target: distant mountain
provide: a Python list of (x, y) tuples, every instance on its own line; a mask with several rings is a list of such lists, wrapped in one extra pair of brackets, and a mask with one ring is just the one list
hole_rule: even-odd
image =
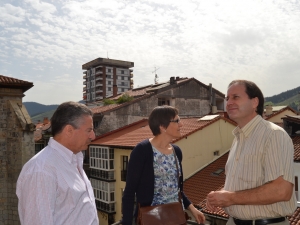
[[(45, 105), (34, 102), (23, 102), (30, 116), (33, 123), (37, 123), (39, 121), (43, 121), (46, 116), (49, 120), (50, 120), (55, 111), (59, 105)], [(78, 102), (84, 104), (85, 102), (86, 101), (82, 100)]]
[(59, 106), (57, 105), (45, 105), (34, 102), (23, 102), (30, 116), (33, 117), (37, 115), (48, 111), (54, 110)]
[(298, 87), (287, 91), (271, 97), (266, 97), (265, 100), (265, 105), (270, 104), (275, 106), (279, 106), (279, 105), (283, 106), (284, 105), (288, 105), (292, 108), (296, 110), (297, 110), (298, 106), (300, 106), (300, 86)]
[(44, 118), (46, 118), (46, 117), (50, 120), (56, 109), (55, 109), (45, 112), (42, 113), (34, 116), (32, 117), (31, 118), (32, 122), (35, 124), (39, 122), (39, 121), (42, 122), (43, 122)]

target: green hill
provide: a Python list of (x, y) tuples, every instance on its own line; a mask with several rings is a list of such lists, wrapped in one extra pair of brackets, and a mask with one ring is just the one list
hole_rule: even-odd
[(30, 116), (33, 117), (42, 113), (47, 112), (53, 110), (54, 110), (59, 106), (57, 105), (44, 105), (39, 103), (33, 102), (23, 102)]
[(300, 106), (300, 86), (297, 88), (283, 92), (277, 95), (275, 95), (271, 97), (266, 97), (265, 100), (265, 105), (269, 105), (280, 106), (287, 105), (296, 110), (297, 110), (298, 106)]
[(31, 118), (31, 119), (34, 124), (38, 122), (39, 121), (41, 121), (42, 122), (46, 116), (49, 120), (50, 120), (56, 109), (54, 109), (49, 111), (48, 111), (37, 115), (32, 117)]

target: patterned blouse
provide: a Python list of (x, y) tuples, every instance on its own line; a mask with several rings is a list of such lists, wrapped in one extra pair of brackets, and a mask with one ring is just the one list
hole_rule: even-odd
[[(154, 146), (152, 146), (154, 159), (153, 161), (154, 173), (154, 180), (155, 178), (154, 187), (154, 195), (153, 200), (151, 205), (165, 204), (172, 202), (178, 202), (178, 183), (176, 163), (174, 156), (174, 151), (172, 154), (166, 155), (157, 150)], [(181, 175), (180, 170), (179, 171), (179, 175)], [(178, 167), (179, 169), (179, 164)]]

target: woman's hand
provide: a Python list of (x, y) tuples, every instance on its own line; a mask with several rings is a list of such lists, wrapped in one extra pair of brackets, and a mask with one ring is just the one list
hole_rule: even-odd
[(193, 204), (190, 204), (188, 208), (189, 210), (192, 214), (196, 220), (198, 224), (204, 224), (205, 220), (205, 218), (204, 214), (194, 207)]

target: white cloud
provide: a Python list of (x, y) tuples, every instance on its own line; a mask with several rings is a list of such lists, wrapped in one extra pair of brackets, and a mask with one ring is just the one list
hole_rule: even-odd
[[(112, 0), (50, 1), (28, 0), (13, 6), (10, 0), (3, 0), (7, 3), (0, 7), (0, 45), (2, 52), (0, 64), (4, 66), (2, 71), (15, 71), (11, 75), (28, 78), (36, 84), (33, 88), (38, 92), (44, 90), (43, 86), (47, 85), (47, 90), (53, 88), (57, 83), (58, 79), (51, 79), (56, 76), (62, 77), (64, 83), (69, 80), (71, 87), (76, 76), (75, 82), (81, 83), (68, 90), (77, 96), (82, 97), (82, 75), (81, 65), (98, 57), (106, 57), (123, 60), (133, 61), (136, 65), (133, 69), (135, 87), (153, 83), (154, 77), (154, 67), (160, 68), (157, 72), (160, 81), (169, 80), (170, 76), (194, 77), (206, 84), (211, 83), (222, 92), (226, 92), (227, 86), (230, 80), (238, 78), (250, 79), (262, 86), (266, 96), (277, 94), (281, 91), (294, 88), (297, 83), (295, 78), (299, 71), (300, 48), (298, 43), (300, 14), (300, 7), (298, 1), (241, 1), (237, 0), (225, 1), (210, 0), (198, 1), (193, 0), (187, 1), (150, 0), (130, 1)], [(45, 98), (55, 98), (52, 103), (68, 98), (69, 94), (61, 94), (60, 99), (46, 91), (47, 93), (26, 96)], [(268, 80), (279, 80), (286, 76), (287, 72), (291, 81), (279, 82), (278, 90), (271, 90)], [(62, 87), (61, 93), (65, 93)]]
[(25, 20), (25, 10), (19, 7), (16, 7), (10, 4), (4, 4), (4, 6), (2, 7), (0, 7), (0, 18), (1, 26), (5, 26), (8, 22), (8, 24), (19, 23)]

